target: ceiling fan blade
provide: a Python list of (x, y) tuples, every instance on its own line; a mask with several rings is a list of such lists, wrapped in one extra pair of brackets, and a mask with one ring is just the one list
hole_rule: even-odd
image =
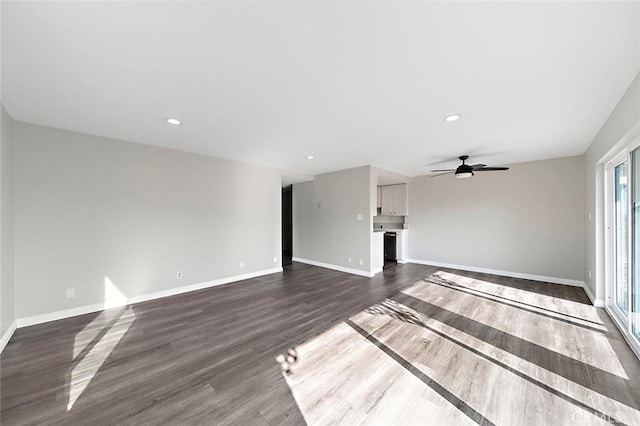
[(436, 177), (445, 175), (454, 173), (455, 170), (450, 170), (452, 171), (446, 171), (445, 173), (441, 173), (434, 175), (429, 176), (431, 177)]
[(443, 169), (441, 170), (432, 170), (429, 172), (453, 172), (457, 169)]
[(474, 168), (472, 169), (475, 170), (481, 169), (486, 167), (486, 165), (484, 164), (477, 164), (470, 166)]
[(473, 170), (475, 171), (502, 171), (509, 170), (509, 167), (483, 167), (485, 168), (475, 169)]

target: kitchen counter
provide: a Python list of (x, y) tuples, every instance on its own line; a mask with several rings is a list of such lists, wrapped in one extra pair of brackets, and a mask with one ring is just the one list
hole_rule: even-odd
[(379, 228), (375, 228), (374, 227), (373, 232), (399, 232), (406, 231), (409, 229), (399, 229)]
[(371, 235), (371, 266), (373, 274), (379, 273), (383, 270), (384, 260), (384, 232), (373, 232)]

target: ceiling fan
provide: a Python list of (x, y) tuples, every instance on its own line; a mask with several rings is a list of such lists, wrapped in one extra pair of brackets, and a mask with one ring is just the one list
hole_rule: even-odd
[(462, 156), (458, 157), (463, 163), (455, 169), (435, 170), (431, 170), (431, 172), (445, 172), (438, 174), (430, 176), (435, 177), (444, 175), (454, 173), (456, 178), (468, 178), (474, 176), (474, 172), (483, 171), (502, 171), (509, 170), (509, 167), (488, 167), (483, 164), (468, 165), (464, 163), (469, 157), (467, 154)]

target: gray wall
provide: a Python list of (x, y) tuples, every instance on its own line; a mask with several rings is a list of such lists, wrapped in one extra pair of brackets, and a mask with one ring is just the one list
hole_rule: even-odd
[[(20, 318), (105, 302), (105, 280), (109, 279), (124, 296), (131, 297), (226, 277), (279, 267), (281, 252), (281, 190), (279, 173), (271, 169), (203, 156), (15, 122), (14, 126), (15, 194), (16, 317)], [(75, 288), (75, 299), (66, 298), (66, 288)], [(177, 270), (185, 273), (182, 280), (176, 279)]]
[(0, 238), (1, 242), (0, 251), (0, 311), (0, 336), (11, 326), (15, 319), (14, 300), (15, 289), (14, 272), (14, 242), (13, 237), (14, 233), (13, 218), (13, 121), (3, 106), (0, 105), (1, 113), (1, 140), (0, 163), (1, 184), (0, 189)]
[[(598, 163), (616, 144), (620, 145), (628, 142), (640, 132), (640, 73), (638, 73), (621, 100), (601, 128), (585, 153), (585, 215), (587, 219), (585, 226), (585, 252), (586, 284), (597, 299), (604, 300), (604, 282), (605, 278), (604, 265), (604, 214), (603, 179), (604, 165)], [(592, 270), (592, 279), (588, 278), (588, 270)], [(592, 218), (590, 222), (588, 216), (591, 212)]]
[[(313, 181), (293, 185), (293, 253), (294, 257), (370, 272), (371, 255), (370, 251), (372, 227), (371, 168), (367, 166), (315, 176)], [(356, 221), (358, 213), (363, 215), (363, 221)], [(359, 265), (359, 259), (363, 259), (363, 265)], [(347, 262), (350, 256), (353, 263)]]
[(584, 237), (583, 156), (515, 164), (506, 172), (492, 172), (478, 173), (471, 179), (456, 179), (451, 176), (433, 178), (426, 176), (414, 178), (409, 186), (409, 257), (414, 259), (582, 281), (584, 260), (583, 249)]

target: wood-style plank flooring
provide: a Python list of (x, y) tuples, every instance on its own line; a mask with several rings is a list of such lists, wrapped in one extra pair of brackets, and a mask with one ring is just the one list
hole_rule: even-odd
[[(409, 264), (390, 268), (370, 279), (295, 263), (282, 273), (17, 330), (1, 356), (0, 421), (3, 425), (42, 424), (482, 424), (640, 424), (640, 364), (602, 309), (593, 308), (580, 288)], [(293, 348), (296, 354), (287, 375), (275, 358)]]

